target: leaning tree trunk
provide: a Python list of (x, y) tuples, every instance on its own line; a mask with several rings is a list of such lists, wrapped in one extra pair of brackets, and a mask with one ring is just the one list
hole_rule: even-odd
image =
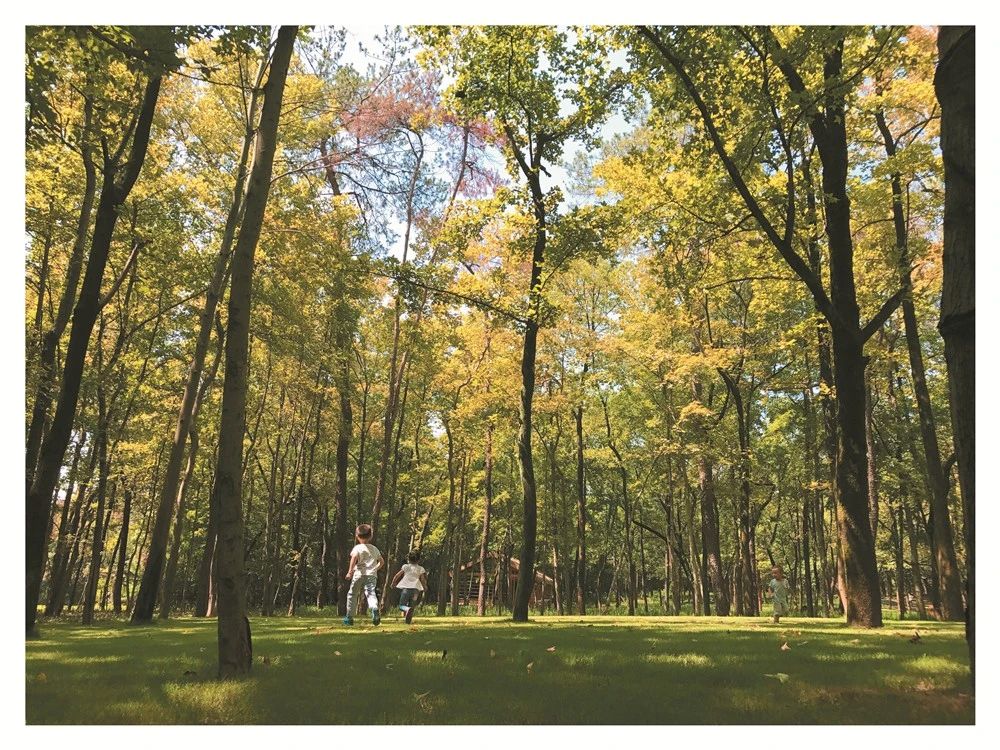
[(935, 77), (935, 90), (942, 109), (941, 140), (945, 177), (943, 284), (939, 329), (945, 343), (952, 423), (965, 521), (964, 527), (967, 567), (966, 635), (968, 640), (973, 677), (975, 673), (975, 31), (974, 27), (940, 27), (938, 39), (940, 59)]
[[(234, 191), (221, 242), (206, 292), (205, 304), (199, 316), (199, 330), (176, 422), (150, 541), (150, 547), (132, 616), (132, 623), (147, 622), (152, 620), (166, 558), (171, 519), (178, 494), (185, 444), (195, 419), (196, 403), (218, 303), (222, 295), (229, 266), (233, 241), (243, 205), (247, 166), (255, 130), (248, 121), (235, 182)], [(256, 86), (249, 110), (251, 120), (256, 107)]]
[(37, 383), (32, 415), (26, 442), (26, 489), (30, 489), (33, 479), (44, 430), (44, 425), (52, 400), (52, 392), (55, 376), (58, 344), (70, 319), (83, 266), (83, 260), (96, 190), (96, 171), (89, 141), (89, 133), (92, 108), (92, 102), (87, 98), (84, 107), (84, 127), (81, 142), (81, 154), (85, 171), (85, 187), (77, 224), (75, 240), (67, 267), (65, 283), (52, 327), (42, 337), (39, 358)]
[(286, 78), (297, 31), (296, 26), (282, 26), (279, 31), (268, 77), (257, 139), (257, 151), (246, 196), (245, 215), (234, 250), (228, 311), (228, 325), (225, 347), (225, 366), (216, 481), (213, 492), (218, 515), (218, 641), (219, 677), (225, 679), (249, 673), (252, 661), (250, 624), (247, 617), (242, 506), (242, 473), (243, 441), (246, 423), (251, 286), (255, 251), (260, 234), (270, 188), (278, 125)]
[(30, 489), (26, 495), (26, 631), (34, 629), (47, 545), (45, 534), (54, 491), (74, 421), (89, 340), (101, 306), (100, 294), (102, 281), (120, 208), (137, 180), (146, 155), (152, 121), (162, 79), (158, 74), (151, 77), (146, 85), (134, 132), (127, 163), (122, 167), (108, 159), (104, 163), (102, 188), (86, 271), (74, 311), (58, 400), (51, 426), (41, 445), (38, 464)]

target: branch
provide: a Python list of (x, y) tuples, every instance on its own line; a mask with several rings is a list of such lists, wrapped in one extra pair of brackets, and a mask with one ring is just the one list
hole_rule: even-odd
[(864, 343), (877, 331), (883, 326), (905, 297), (909, 290), (905, 287), (896, 292), (890, 299), (886, 301), (877, 313), (861, 331), (861, 342)]
[(106, 295), (98, 301), (98, 309), (103, 309), (113, 298), (115, 294), (120, 287), (132, 266), (136, 260), (140, 249), (148, 243), (144, 240), (135, 239), (133, 247), (124, 267)]
[(387, 271), (375, 271), (373, 274), (391, 279), (399, 283), (407, 283), (427, 291), (450, 296), (468, 303), (478, 308), (489, 310), (523, 325), (528, 325), (530, 321), (514, 312), (495, 305), (488, 301), (431, 285), (416, 280), (413, 276), (404, 274), (394, 274)]
[(753, 196), (726, 147), (705, 102), (681, 62), (649, 27), (639, 26), (638, 30), (641, 35), (648, 39), (661, 55), (672, 66), (698, 110), (715, 149), (739, 194), (765, 234), (799, 278), (806, 284), (813, 296), (818, 309), (832, 322), (839, 317), (833, 307), (820, 281), (790, 244), (781, 238)]
[(725, 280), (711, 285), (705, 286), (704, 289), (709, 290), (730, 284), (738, 283), (748, 281), (762, 281), (766, 280), (783, 281), (797, 281), (796, 277), (792, 277), (777, 275), (759, 275), (757, 276), (748, 276)]

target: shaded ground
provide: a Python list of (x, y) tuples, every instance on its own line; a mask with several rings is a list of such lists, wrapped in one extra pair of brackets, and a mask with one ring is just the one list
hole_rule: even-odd
[[(776, 626), (761, 618), (682, 618), (540, 617), (518, 626), (500, 618), (417, 618), (412, 628), (391, 616), (377, 629), (366, 623), (347, 628), (331, 617), (253, 618), (254, 667), (251, 678), (233, 683), (216, 683), (216, 621), (181, 619), (142, 628), (111, 621), (89, 628), (67, 623), (41, 623), (41, 637), (26, 642), (26, 717), (29, 724), (173, 723), (570, 724), (730, 724), (734, 723), (895, 724), (973, 723), (967, 656), (961, 623), (890, 623), (878, 631), (851, 630), (839, 622), (792, 618)], [(911, 643), (916, 626), (922, 638)]]

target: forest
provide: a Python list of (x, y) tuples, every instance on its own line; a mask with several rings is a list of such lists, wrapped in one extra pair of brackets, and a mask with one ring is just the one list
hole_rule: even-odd
[(501, 615), (516, 622), (552, 615), (764, 617), (770, 568), (780, 565), (790, 584), (792, 614), (876, 629), (889, 620), (964, 621), (971, 658), (974, 646), (974, 35), (972, 27), (851, 26), (669, 27), (435, 26), (390, 28), (363, 43), (348, 29), (319, 26), (30, 26), (25, 46), (25, 346), (26, 634), (68, 618), (84, 626), (119, 619), (139, 625), (179, 617), (218, 618), (218, 675), (230, 678), (250, 671), (255, 619), (321, 613), (345, 616), (348, 560), (356, 524), (369, 523), (388, 565), (378, 580), (378, 598), (390, 607), (392, 573), (416, 549), (430, 579), (420, 616)]

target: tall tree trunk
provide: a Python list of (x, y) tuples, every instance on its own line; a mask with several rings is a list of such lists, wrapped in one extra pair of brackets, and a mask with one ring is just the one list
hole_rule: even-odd
[(738, 557), (736, 577), (736, 590), (738, 594), (736, 604), (736, 615), (758, 615), (756, 588), (754, 581), (756, 564), (751, 553), (751, 469), (750, 464), (749, 405), (745, 403), (736, 381), (726, 372), (720, 369), (719, 373), (726, 385), (736, 410), (740, 456), (738, 467), (740, 490), (738, 496), (737, 516), (738, 520)]
[[(931, 498), (935, 560), (939, 584), (938, 597), (942, 620), (960, 620), (964, 617), (960, 576), (953, 541), (954, 537), (948, 507), (948, 483), (940, 455), (934, 415), (927, 384), (914, 301), (911, 294), (906, 294), (901, 303), (913, 388), (918, 410), (920, 431)], [(905, 289), (912, 291), (908, 237), (903, 202), (904, 197), (901, 177), (898, 172), (892, 172), (890, 179), (893, 200), (892, 209), (900, 282)], [(877, 111), (876, 122), (882, 136), (887, 156), (891, 159), (897, 152), (897, 145), (882, 112)]]
[(133, 492), (130, 484), (126, 482), (123, 488), (123, 509), (117, 558), (115, 578), (112, 593), (112, 600), (113, 610), (117, 615), (122, 609), (122, 589), (125, 578), (125, 569), (127, 553), (128, 537), (133, 496)]
[(52, 400), (58, 344), (70, 319), (83, 266), (83, 261), (96, 191), (96, 171), (89, 141), (90, 126), (93, 108), (91, 99), (86, 97), (84, 105), (84, 125), (80, 145), (85, 175), (85, 183), (74, 243), (67, 266), (65, 283), (53, 325), (42, 337), (39, 355), (37, 383), (31, 420), (26, 441), (26, 489), (30, 490), (39, 454), (45, 423)]
[(338, 587), (338, 612), (341, 616), (346, 615), (346, 599), (349, 582), (344, 578), (349, 564), (350, 539), (347, 521), (348, 503), (348, 471), (349, 451), (352, 432), (352, 406), (350, 396), (350, 365), (348, 341), (349, 337), (345, 332), (338, 330), (337, 339), (337, 351), (342, 358), (337, 379), (337, 386), (340, 408), (336, 455), (336, 505), (335, 534), (336, 564)]
[[(87, 436), (86, 430), (82, 430), (75, 446), (73, 458), (68, 476), (67, 486), (62, 503), (56, 547), (52, 557), (51, 570), (49, 576), (49, 588), (50, 598), (45, 610), (46, 616), (51, 615), (53, 606), (51, 595), (55, 589), (56, 583), (62, 577), (68, 553), (70, 514), (70, 508), (74, 505), (73, 498), (75, 490), (84, 486), (85, 482), (78, 482), (78, 471), (82, 448)], [(82, 501), (82, 491), (75, 505), (77, 509)], [(51, 536), (51, 530), (46, 537)]]
[(469, 456), (467, 451), (463, 449), (460, 477), (459, 502), (458, 520), (455, 527), (452, 560), (451, 593), (451, 614), (456, 617), (459, 613), (459, 593), (463, 548), (463, 539), (466, 519), (467, 483)]
[(74, 312), (58, 401), (50, 430), (41, 444), (38, 465), (26, 498), (26, 631), (34, 630), (47, 542), (45, 535), (53, 494), (74, 421), (89, 340), (101, 306), (101, 284), (119, 211), (137, 179), (146, 155), (154, 112), (162, 78), (155, 74), (147, 82), (138, 115), (127, 162), (123, 168), (109, 159), (104, 163), (102, 188), (86, 271)]
[(490, 527), (493, 497), (493, 441), (494, 425), (491, 418), (487, 426), (484, 456), (484, 488), (485, 492), (483, 526), (479, 554), (479, 581), (477, 601), (477, 616), (484, 616), (486, 604), (485, 592), (487, 576), (487, 561), (490, 539)]
[(235, 246), (228, 309), (228, 327), (225, 345), (225, 379), (223, 389), (216, 484), (213, 491), (219, 516), (218, 535), (218, 578), (219, 582), (218, 629), (219, 677), (225, 679), (249, 673), (252, 661), (251, 636), (246, 602), (242, 505), (242, 454), (246, 417), (251, 286), (255, 250), (260, 234), (270, 187), (279, 118), (287, 73), (297, 31), (296, 26), (282, 26), (279, 30), (264, 95), (254, 161), (246, 196), (245, 216)]
[(904, 503), (904, 515), (909, 544), (911, 572), (919, 619), (927, 619), (926, 605), (924, 596), (923, 579), (916, 533), (911, 511)]
[(964, 530), (967, 569), (966, 628), (973, 678), (975, 674), (975, 27), (945, 27), (939, 29), (938, 46), (940, 58), (935, 78), (935, 90), (942, 109), (941, 142), (945, 175), (943, 282), (939, 329), (945, 342), (952, 424), (964, 514)]
[(586, 491), (583, 432), (583, 404), (579, 403), (574, 410), (574, 415), (576, 431), (576, 497), (577, 501), (576, 532), (577, 549), (576, 564), (576, 578), (575, 582), (577, 610), (578, 614), (586, 615), (586, 596), (587, 584), (586, 523), (587, 519), (586, 500)]
[[(698, 457), (698, 471), (701, 500), (700, 504), (701, 510), (704, 551), (707, 562), (709, 579), (714, 597), (716, 614), (720, 616), (728, 616), (730, 611), (730, 601), (722, 565), (719, 537), (719, 526), (714, 478), (714, 464), (711, 458), (703, 452)], [(705, 606), (706, 615), (709, 607)], [(708, 605), (707, 601), (702, 603)]]
[[(448, 599), (449, 545), (454, 543), (454, 530), (455, 526), (453, 518), (456, 493), (456, 482), (454, 462), (455, 452), (454, 442), (449, 420), (443, 422), (445, 427), (447, 442), (447, 465), (449, 484), (449, 496), (446, 521), (446, 533), (442, 541), (442, 546), (440, 555), (437, 594), (437, 616), (444, 616), (446, 612)], [(452, 582), (453, 587), (458, 582)]]
[(252, 93), (249, 106), (249, 114), (231, 202), (219, 249), (206, 292), (205, 304), (199, 316), (198, 334), (187, 377), (169, 454), (150, 541), (150, 547), (132, 616), (133, 624), (152, 620), (166, 558), (170, 524), (178, 494), (185, 445), (195, 420), (195, 408), (218, 303), (222, 295), (231, 259), (232, 245), (243, 207), (247, 168), (255, 131), (252, 124), (257, 105), (259, 86), (265, 70), (262, 63)]
[[(98, 411), (98, 424), (96, 436), (96, 449), (98, 453), (98, 472), (97, 505), (94, 523), (94, 532), (88, 578), (84, 596), (82, 624), (89, 625), (93, 623), (104, 543), (104, 516), (109, 468), (107, 450), (110, 416), (108, 412), (103, 384), (99, 383), (97, 389)], [(97, 368), (100, 377), (101, 363), (100, 349), (102, 337), (98, 334), (98, 347)], [(101, 327), (103, 333), (103, 316)]]
[(879, 502), (876, 463), (876, 448), (874, 430), (872, 387), (866, 377), (865, 397), (866, 449), (868, 461), (867, 485), (869, 501), (869, 520), (873, 541), (877, 536), (879, 509)]
[(159, 619), (168, 620), (172, 606), (177, 567), (184, 527), (184, 520), (186, 512), (186, 498), (189, 492), (196, 462), (199, 440), (197, 429), (193, 427), (189, 431), (189, 447), (187, 464), (179, 486), (170, 555), (166, 565), (160, 594)]
[(889, 507), (891, 525), (890, 529), (894, 555), (894, 580), (897, 603), (898, 619), (903, 620), (907, 609), (904, 582), (904, 573), (902, 523), (902, 511), (900, 507), (895, 508)]

